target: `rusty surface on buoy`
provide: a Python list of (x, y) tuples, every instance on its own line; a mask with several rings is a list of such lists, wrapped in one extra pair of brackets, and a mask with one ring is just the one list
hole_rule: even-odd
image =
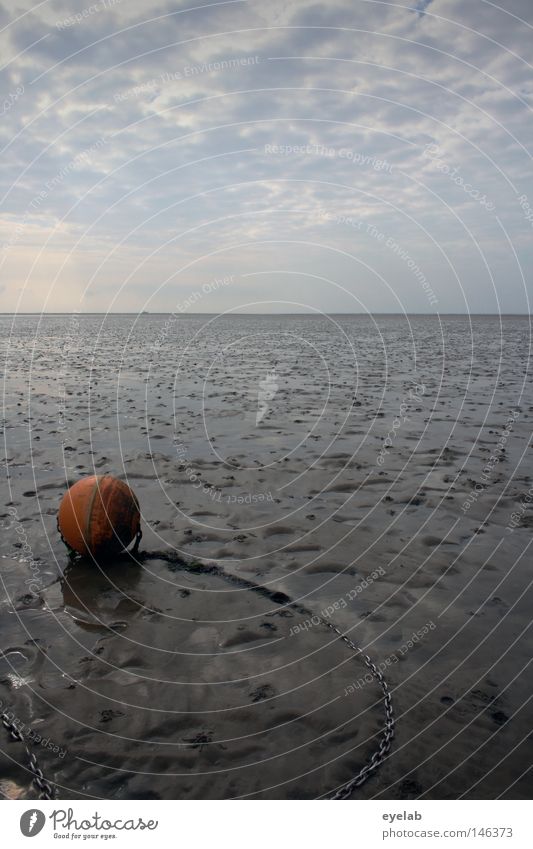
[(140, 510), (137, 498), (129, 486), (122, 481), (109, 474), (88, 476), (75, 483), (64, 495), (59, 508), (58, 525), (61, 535), (68, 546), (79, 554), (96, 558), (108, 557), (125, 549), (140, 532)]

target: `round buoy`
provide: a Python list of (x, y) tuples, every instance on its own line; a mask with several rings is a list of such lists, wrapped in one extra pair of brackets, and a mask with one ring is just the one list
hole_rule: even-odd
[(128, 485), (113, 476), (107, 474), (90, 476), (82, 479), (69, 488), (63, 497), (59, 508), (58, 521), (58, 528), (66, 544), (79, 554), (96, 558), (103, 558), (117, 553), (127, 547), (140, 532), (140, 512), (138, 500)]

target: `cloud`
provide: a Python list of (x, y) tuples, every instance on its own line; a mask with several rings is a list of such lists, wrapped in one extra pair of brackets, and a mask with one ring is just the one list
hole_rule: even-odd
[[(496, 304), (489, 272), (493, 268), (500, 301), (505, 312), (526, 312), (531, 288), (503, 284), (529, 265), (531, 228), (521, 196), (533, 205), (530, 153), (533, 94), (528, 58), (533, 25), (532, 4), (514, 0), (503, 9), (486, 1), (435, 0), (401, 5), (341, 0), (327, 5), (297, 0), (288, 3), (230, 2), (199, 5), (78, 0), (43, 4), (5, 25), (0, 41), (6, 65), (0, 77), (5, 95), (0, 133), (2, 156), (0, 241), (4, 275), (3, 309), (14, 309), (22, 288), (25, 309), (77, 309), (84, 290), (94, 309), (135, 309), (153, 299), (159, 309), (172, 309), (177, 290), (184, 296), (206, 280), (233, 273), (240, 282), (219, 292), (204, 309), (237, 306), (243, 298), (284, 297), (292, 290), (333, 311), (347, 305), (339, 287), (316, 282), (314, 268), (344, 287), (366, 309), (435, 311), (399, 250), (427, 273), (442, 309), (482, 311)], [(386, 247), (388, 240), (401, 246), (397, 251)]]
[(428, 7), (430, 6), (433, 1), (434, 0), (418, 0), (415, 7), (419, 15), (423, 15)]

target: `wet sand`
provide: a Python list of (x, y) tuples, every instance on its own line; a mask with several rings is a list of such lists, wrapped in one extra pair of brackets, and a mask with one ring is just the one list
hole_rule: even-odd
[[(359, 658), (315, 618), (330, 619), (379, 664), (392, 692), (397, 724), (392, 754), (353, 798), (528, 798), (530, 791), (531, 606), (530, 549), (533, 506), (531, 471), (531, 376), (527, 372), (530, 326), (527, 318), (388, 316), (141, 316), (0, 317), (2, 361), (6, 360), (2, 431), (0, 700), (29, 733), (45, 737), (33, 745), (46, 776), (58, 784), (60, 798), (313, 798), (326, 795), (359, 771), (377, 747), (384, 719), (381, 691)], [(144, 535), (137, 563), (119, 558), (103, 571), (83, 562), (71, 566), (55, 527), (58, 504), (67, 484), (91, 473), (114, 473), (132, 485), (142, 505)], [(9, 797), (34, 797), (21, 746), (4, 736), (0, 748), (0, 792)]]

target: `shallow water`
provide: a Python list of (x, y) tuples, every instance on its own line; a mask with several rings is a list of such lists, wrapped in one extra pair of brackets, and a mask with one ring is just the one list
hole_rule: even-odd
[[(4, 476), (1, 504), (0, 700), (26, 728), (50, 741), (34, 745), (45, 774), (60, 785), (60, 796), (116, 798), (318, 797), (356, 774), (375, 749), (384, 718), (378, 686), (365, 682), (363, 664), (319, 625), (295, 631), (307, 615), (271, 597), (282, 592), (311, 613), (333, 610), (332, 619), (381, 666), (392, 690), (398, 733), (389, 759), (355, 795), (367, 798), (526, 798), (528, 794), (531, 678), (524, 672), (531, 653), (530, 529), (533, 524), (531, 466), (531, 376), (528, 372), (530, 321), (523, 317), (195, 316), (0, 316), (1, 359), (6, 362), (2, 422)], [(112, 472), (128, 481), (141, 499), (144, 534), (141, 550), (156, 553), (138, 563), (117, 562), (102, 573), (86, 563), (71, 567), (55, 526), (58, 503), (67, 485), (90, 473)], [(7, 795), (33, 795), (20, 747), (4, 738), (0, 766), (0, 790)], [(218, 565), (228, 578), (178, 564)], [(269, 589), (270, 594), (247, 589), (232, 577)]]

